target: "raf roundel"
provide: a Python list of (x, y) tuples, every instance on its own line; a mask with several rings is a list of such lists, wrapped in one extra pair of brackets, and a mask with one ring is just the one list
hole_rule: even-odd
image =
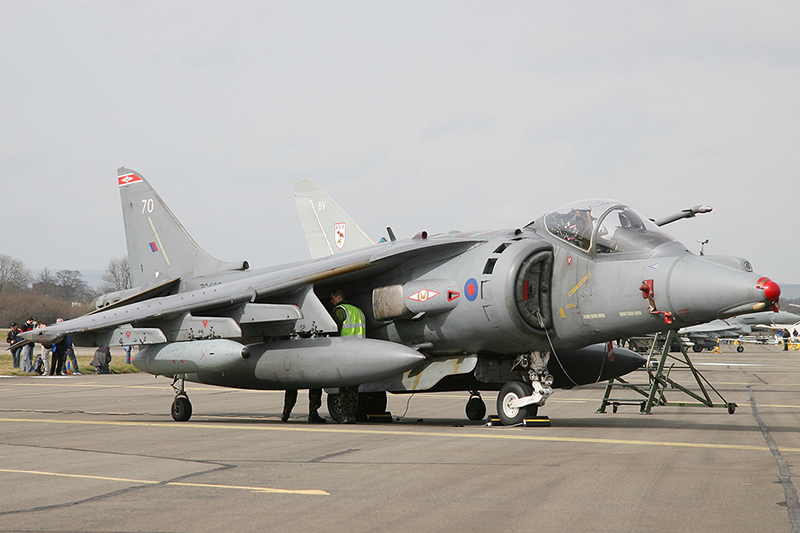
[(466, 283), (464, 287), (464, 294), (468, 301), (475, 301), (477, 297), (478, 293), (478, 286), (477, 282), (474, 278), (470, 278)]

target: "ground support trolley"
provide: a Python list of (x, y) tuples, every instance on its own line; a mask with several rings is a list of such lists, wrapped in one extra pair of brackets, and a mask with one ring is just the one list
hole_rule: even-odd
[[(728, 401), (716, 390), (693, 364), (684, 345), (678, 337), (676, 330), (669, 330), (662, 345), (659, 338), (661, 334), (656, 334), (651, 348), (646, 367), (648, 378), (648, 384), (632, 384), (620, 378), (614, 378), (608, 381), (598, 413), (605, 413), (607, 405), (611, 405), (615, 414), (619, 405), (639, 405), (641, 413), (650, 414), (653, 406), (697, 406), (726, 408), (730, 414), (734, 414), (737, 404)], [(699, 390), (699, 394), (680, 384), (670, 377), (673, 371), (690, 371)], [(667, 401), (665, 394), (667, 389), (685, 394), (698, 401), (695, 402), (683, 402)], [(611, 398), (613, 387), (628, 389), (640, 395), (642, 398)], [(670, 355), (670, 348), (674, 343), (680, 348), (680, 355)], [(722, 401), (716, 403), (712, 400), (709, 389)]]

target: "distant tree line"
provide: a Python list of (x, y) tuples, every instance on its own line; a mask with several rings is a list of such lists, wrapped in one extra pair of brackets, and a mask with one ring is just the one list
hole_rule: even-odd
[(103, 283), (97, 290), (90, 287), (78, 270), (60, 270), (55, 272), (46, 268), (34, 276), (21, 260), (5, 255), (0, 255), (0, 328), (8, 328), (12, 321), (19, 323), (23, 322), (30, 316), (49, 324), (54, 322), (59, 317), (66, 319), (75, 317), (87, 313), (92, 300), (101, 294), (130, 288), (130, 273), (127, 258), (111, 259), (102, 277)]

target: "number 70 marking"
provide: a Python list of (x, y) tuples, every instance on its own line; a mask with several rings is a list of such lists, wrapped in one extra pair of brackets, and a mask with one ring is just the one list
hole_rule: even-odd
[(142, 214), (148, 213), (152, 213), (154, 208), (154, 202), (152, 198), (150, 199), (143, 199), (142, 202)]

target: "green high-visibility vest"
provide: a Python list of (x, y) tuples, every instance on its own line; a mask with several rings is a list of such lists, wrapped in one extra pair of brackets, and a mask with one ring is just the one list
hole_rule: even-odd
[(341, 308), (347, 313), (341, 329), (340, 336), (366, 337), (366, 319), (364, 314), (358, 307), (348, 304), (339, 304), (333, 309)]

